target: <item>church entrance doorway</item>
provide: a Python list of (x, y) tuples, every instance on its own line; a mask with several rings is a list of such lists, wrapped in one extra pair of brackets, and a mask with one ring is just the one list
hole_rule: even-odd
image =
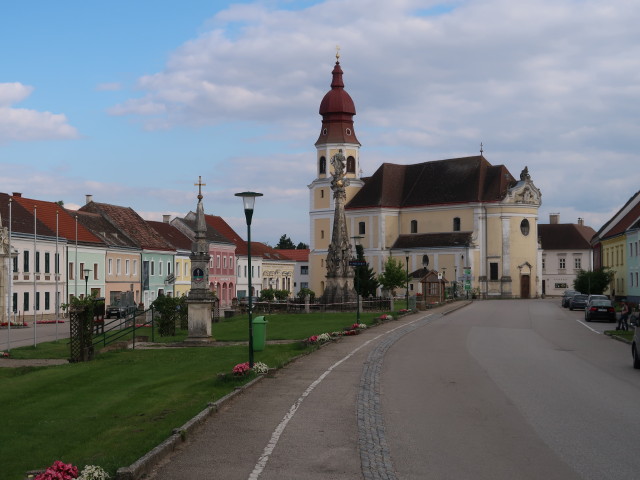
[(521, 275), (520, 282), (521, 288), (520, 297), (524, 299), (526, 299), (530, 298), (530, 276), (528, 275)]

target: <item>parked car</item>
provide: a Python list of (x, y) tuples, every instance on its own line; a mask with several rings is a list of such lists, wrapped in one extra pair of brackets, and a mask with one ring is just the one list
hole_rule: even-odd
[(569, 308), (570, 310), (579, 309), (585, 309), (585, 308), (587, 304), (588, 295), (580, 294), (578, 294), (571, 297), (569, 304)]
[(634, 331), (634, 336), (632, 342), (632, 349), (633, 365), (635, 369), (640, 369), (640, 352), (637, 351), (640, 345), (640, 326), (636, 325)]
[(561, 303), (562, 307), (567, 308), (569, 307), (569, 302), (573, 296), (574, 296), (581, 293), (574, 290), (565, 290), (564, 294), (563, 295)]
[(591, 294), (589, 296), (588, 294), (587, 304), (587, 308), (593, 300), (608, 300), (610, 299), (605, 295), (597, 294)]
[(106, 313), (105, 317), (109, 319), (112, 318), (124, 318), (135, 313), (136, 309), (136, 304), (130, 305), (122, 305), (117, 303), (111, 305), (106, 309)]
[(610, 322), (615, 322), (617, 319), (615, 310), (611, 301), (607, 299), (598, 298), (596, 299), (592, 299), (591, 303), (585, 308), (585, 321), (589, 322), (593, 320), (604, 320)]

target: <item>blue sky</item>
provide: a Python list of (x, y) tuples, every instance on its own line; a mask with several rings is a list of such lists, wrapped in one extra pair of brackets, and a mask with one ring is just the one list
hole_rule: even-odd
[(224, 216), (240, 232), (244, 231), (243, 211), (234, 193), (251, 189), (265, 193), (255, 208), (253, 238), (275, 244), (283, 232), (296, 241), (308, 242), (308, 184), (314, 179), (315, 143), (320, 127), (319, 102), (329, 88), (336, 44), (340, 45), (346, 88), (356, 103), (355, 130), (362, 144), (361, 161), (365, 176), (373, 173), (382, 162), (410, 163), (477, 154), (482, 141), (486, 158), (493, 164), (505, 164), (516, 178), (525, 165), (544, 196), (539, 221), (547, 223), (549, 213), (561, 213), (561, 222), (575, 222), (579, 216), (597, 230), (640, 186), (638, 166), (640, 75), (640, 3), (633, 1), (536, 0), (430, 1), (421, 0), (229, 1), (27, 1), (5, 3), (0, 24), (0, 192), (18, 191), (29, 197), (64, 201), (71, 209), (83, 204), (86, 193), (97, 201), (129, 206), (148, 219), (160, 219), (163, 214), (181, 215), (195, 208), (197, 176), (203, 176), (206, 212)]

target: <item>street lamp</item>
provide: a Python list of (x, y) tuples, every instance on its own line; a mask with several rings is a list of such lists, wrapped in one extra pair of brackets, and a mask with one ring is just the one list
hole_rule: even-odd
[(85, 298), (87, 298), (88, 294), (88, 282), (89, 274), (92, 270), (87, 268), (83, 269), (83, 270), (85, 281)]
[(406, 301), (406, 309), (409, 310), (409, 255), (410, 251), (405, 251), (406, 259), (406, 295), (405, 293)]
[[(356, 296), (356, 315), (357, 323), (360, 324), (360, 304), (359, 299), (360, 295), (359, 286), (360, 288), (358, 265), (355, 265), (354, 268), (355, 284)], [(356, 251), (356, 261), (359, 261), (358, 256), (358, 251), (357, 247), (359, 244), (360, 239), (365, 238), (362, 236), (354, 236), (350, 238), (354, 239), (354, 244)]]
[(254, 363), (253, 340), (252, 311), (252, 286), (251, 255), (251, 224), (256, 197), (263, 196), (263, 194), (254, 192), (241, 192), (234, 195), (240, 197), (243, 199), (243, 205), (246, 219), (248, 235), (247, 234), (248, 242), (248, 293), (249, 297), (248, 302), (249, 338), (249, 367), (253, 368)]

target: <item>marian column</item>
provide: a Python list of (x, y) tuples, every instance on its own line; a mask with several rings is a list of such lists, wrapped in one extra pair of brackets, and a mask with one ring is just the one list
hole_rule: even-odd
[(191, 288), (187, 298), (188, 308), (188, 333), (187, 342), (209, 342), (214, 340), (211, 333), (212, 315), (212, 309), (215, 298), (213, 294), (209, 289), (208, 271), (210, 255), (208, 242), (206, 238), (206, 226), (204, 210), (202, 200), (201, 188), (204, 184), (199, 176), (198, 188), (199, 186), (198, 202), (196, 212), (196, 219), (195, 236), (190, 257), (191, 263)]
[(328, 249), (328, 253), (326, 261), (327, 271), (326, 277), (327, 283), (323, 297), (324, 303), (337, 303), (355, 301), (356, 295), (353, 282), (354, 276), (353, 268), (348, 264), (352, 257), (352, 251), (348, 233), (344, 206), (346, 202), (346, 193), (345, 189), (350, 183), (349, 179), (345, 177), (345, 170), (346, 160), (341, 149), (331, 159), (331, 164), (333, 168), (331, 185), (335, 206), (333, 224), (332, 239)]

